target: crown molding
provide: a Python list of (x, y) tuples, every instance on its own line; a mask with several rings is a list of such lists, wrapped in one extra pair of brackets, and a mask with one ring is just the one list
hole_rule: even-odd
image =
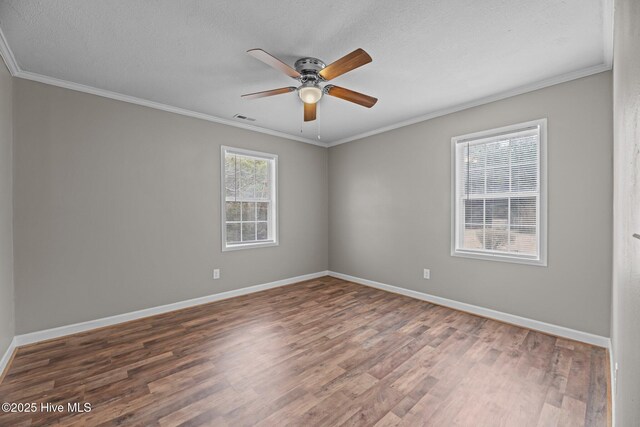
[(602, 0), (603, 30), (603, 63), (598, 65), (586, 68), (540, 81), (497, 94), (432, 112), (394, 124), (327, 143), (327, 147), (332, 147), (410, 125), (449, 114), (526, 93), (602, 72), (611, 70), (613, 65), (614, 45), (614, 13), (615, 9), (614, 0)]
[(226, 119), (135, 97), (63, 80), (35, 73), (19, 70), (12, 76), (16, 77), (117, 100), (182, 115), (235, 127), (328, 148), (382, 133), (474, 107), (497, 101), (584, 77), (606, 71), (611, 70), (611, 65), (604, 63), (596, 66), (586, 68), (523, 86), (491, 96), (478, 99), (470, 102), (439, 110), (407, 120), (328, 143), (315, 141), (307, 138), (298, 137), (285, 133), (243, 123), (239, 123)]
[(327, 147), (326, 143), (307, 138), (299, 137), (282, 132), (238, 122), (223, 118), (165, 104), (85, 85), (22, 70), (19, 66), (4, 34), (0, 27), (0, 55), (7, 66), (11, 75), (15, 77), (86, 93), (121, 101), (156, 109), (181, 115), (217, 123), (252, 131), (323, 147)]
[(407, 120), (342, 139), (327, 144), (328, 148), (382, 133), (428, 120), (474, 107), (501, 100), (566, 82), (606, 71), (611, 70), (611, 66), (603, 63), (598, 65), (586, 68), (547, 79), (513, 89), (466, 103), (460, 104), (423, 115)]
[(5, 36), (1, 28), (0, 29), (0, 55), (4, 61), (11, 75), (14, 76), (20, 71), (20, 69), (14, 56), (12, 51), (9, 46)]
[(286, 133), (243, 123), (239, 123), (231, 120), (190, 110), (148, 100), (127, 95), (55, 78), (35, 73), (19, 70), (15, 77), (47, 84), (72, 90), (91, 94), (120, 101), (126, 102), (151, 108), (181, 115), (226, 125), (283, 138), (302, 142), (326, 148), (327, 144), (306, 138), (294, 136)]
[(12, 76), (121, 101), (230, 126), (318, 146), (328, 148), (382, 133), (463, 110), (515, 96), (547, 87), (606, 71), (611, 70), (613, 61), (614, 0), (602, 0), (603, 30), (603, 49), (604, 63), (589, 67), (540, 81), (476, 100), (435, 111), (390, 125), (330, 142), (322, 142), (244, 123), (236, 122), (228, 119), (118, 93), (22, 70), (19, 66), (4, 34), (0, 27), (0, 55), (3, 59)]

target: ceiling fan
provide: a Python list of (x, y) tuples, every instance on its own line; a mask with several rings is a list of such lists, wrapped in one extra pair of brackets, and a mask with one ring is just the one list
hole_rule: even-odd
[(373, 60), (364, 50), (359, 48), (327, 66), (324, 62), (316, 58), (306, 57), (298, 59), (295, 63), (295, 69), (261, 49), (251, 49), (247, 51), (253, 57), (297, 80), (302, 84), (298, 87), (292, 86), (242, 95), (246, 99), (255, 99), (297, 91), (300, 98), (304, 104), (304, 121), (312, 121), (316, 119), (316, 104), (324, 94), (332, 96), (370, 108), (377, 102), (376, 98), (341, 87), (330, 84), (321, 87), (321, 83), (328, 81), (364, 65)]

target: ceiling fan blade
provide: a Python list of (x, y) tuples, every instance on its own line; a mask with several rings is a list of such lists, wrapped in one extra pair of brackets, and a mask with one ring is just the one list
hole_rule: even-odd
[(297, 71), (282, 61), (261, 49), (251, 49), (246, 52), (255, 58), (276, 69), (283, 72), (289, 76), (293, 78), (299, 78), (302, 76)]
[(364, 65), (372, 61), (372, 58), (363, 49), (359, 48), (329, 65), (319, 72), (319, 75), (325, 80), (330, 80)]
[(316, 103), (305, 103), (304, 106), (304, 122), (316, 120)]
[(373, 97), (341, 87), (332, 85), (327, 85), (324, 89), (325, 93), (332, 96), (370, 108), (376, 104), (377, 98)]
[(247, 99), (255, 99), (265, 97), (282, 94), (291, 92), (296, 90), (296, 87), (287, 87), (253, 93), (241, 95), (242, 98)]

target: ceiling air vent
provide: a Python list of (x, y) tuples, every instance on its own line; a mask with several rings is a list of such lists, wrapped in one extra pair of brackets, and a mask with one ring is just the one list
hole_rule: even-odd
[(232, 117), (234, 118), (246, 121), (250, 121), (252, 122), (256, 121), (256, 119), (248, 117), (244, 115), (240, 114), (236, 114)]

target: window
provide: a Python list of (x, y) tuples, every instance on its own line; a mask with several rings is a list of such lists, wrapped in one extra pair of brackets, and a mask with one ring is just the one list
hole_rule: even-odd
[(221, 155), (222, 159), (222, 232), (223, 250), (230, 250), (262, 246), (278, 245), (276, 216), (277, 214), (276, 191), (277, 187), (277, 156), (248, 150), (232, 148), (223, 146)]
[(453, 182), (453, 211), (452, 256), (458, 256), (541, 265), (546, 265), (546, 119), (452, 138)]

